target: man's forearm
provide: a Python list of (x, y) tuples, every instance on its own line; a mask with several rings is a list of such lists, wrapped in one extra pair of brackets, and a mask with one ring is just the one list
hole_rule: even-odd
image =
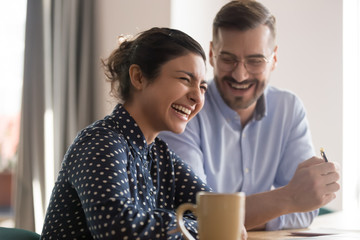
[(247, 230), (264, 230), (267, 222), (282, 215), (287, 214), (291, 212), (290, 207), (291, 206), (290, 201), (283, 192), (283, 188), (279, 188), (274, 190), (266, 192), (251, 195), (247, 196), (246, 201), (246, 209), (245, 226)]

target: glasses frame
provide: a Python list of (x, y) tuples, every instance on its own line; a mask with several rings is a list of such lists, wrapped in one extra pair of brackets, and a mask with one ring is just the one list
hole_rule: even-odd
[[(247, 57), (239, 60), (236, 56), (230, 53), (221, 53), (217, 55), (214, 55), (214, 56), (217, 60), (217, 64), (219, 68), (220, 69), (227, 72), (232, 72), (238, 67), (239, 63), (242, 63), (244, 67), (249, 74), (260, 74), (266, 71), (266, 65), (264, 68), (264, 70), (258, 72), (250, 71), (248, 69), (246, 61), (254, 58), (263, 59), (265, 64), (265, 65), (269, 63), (271, 62), (275, 52), (273, 51), (269, 57), (261, 56)], [(231, 64), (233, 65), (229, 70), (221, 68), (218, 61), (224, 61), (221, 59), (221, 55), (226, 55), (233, 56), (233, 63), (230, 64), (228, 63), (223, 62), (223, 64), (226, 64), (230, 66)]]

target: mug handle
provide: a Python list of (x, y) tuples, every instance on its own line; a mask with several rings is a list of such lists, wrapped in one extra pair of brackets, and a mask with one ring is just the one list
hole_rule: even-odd
[(176, 217), (178, 225), (179, 228), (180, 226), (180, 231), (184, 234), (187, 239), (191, 240), (195, 240), (190, 233), (189, 233), (184, 224), (183, 217), (184, 212), (190, 210), (188, 211), (192, 211), (196, 216), (196, 206), (195, 204), (187, 203), (183, 203), (177, 208), (176, 213), (177, 216)]

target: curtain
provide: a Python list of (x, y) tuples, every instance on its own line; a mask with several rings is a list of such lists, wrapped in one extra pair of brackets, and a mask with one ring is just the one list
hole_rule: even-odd
[[(81, 129), (94, 120), (93, 98), (94, 92), (94, 64), (97, 64), (94, 60), (94, 32), (93, 28), (94, 24), (94, 1), (82, 0), (73, 0), (59, 1), (53, 0), (53, 24), (52, 28), (53, 44), (53, 91), (54, 129), (55, 156), (57, 163), (55, 167), (59, 167), (62, 159), (66, 150), (76, 136), (77, 131)], [(59, 169), (55, 169), (56, 173)]]
[(47, 185), (53, 186), (58, 171), (63, 157), (67, 148), (71, 143), (79, 130), (95, 120), (94, 99), (95, 81), (94, 77), (98, 62), (94, 57), (95, 47), (94, 40), (94, 18), (95, 0), (28, 0), (27, 9), (25, 44), (24, 69), (21, 124), (19, 149), (16, 177), (15, 210), (15, 227), (41, 232), (45, 212), (50, 195), (46, 190)]
[(33, 199), (33, 187), (32, 185), (33, 179), (40, 179), (40, 173), (43, 169), (44, 156), (43, 152), (44, 140), (43, 138), (44, 132), (43, 126), (44, 122), (43, 118), (44, 106), (43, 84), (44, 74), (42, 67), (44, 62), (43, 55), (43, 41), (42, 37), (43, 33), (42, 22), (42, 6), (40, 1), (28, 1), (27, 10), (25, 39), (24, 74), (21, 112), (20, 134), (16, 178), (15, 217), (15, 226), (23, 227), (30, 230), (35, 230)]

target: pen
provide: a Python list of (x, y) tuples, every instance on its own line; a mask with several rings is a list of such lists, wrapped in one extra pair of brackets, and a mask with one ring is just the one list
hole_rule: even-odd
[(325, 153), (323, 148), (321, 146), (320, 151), (321, 155), (325, 161), (326, 162), (328, 162), (328, 160)]

